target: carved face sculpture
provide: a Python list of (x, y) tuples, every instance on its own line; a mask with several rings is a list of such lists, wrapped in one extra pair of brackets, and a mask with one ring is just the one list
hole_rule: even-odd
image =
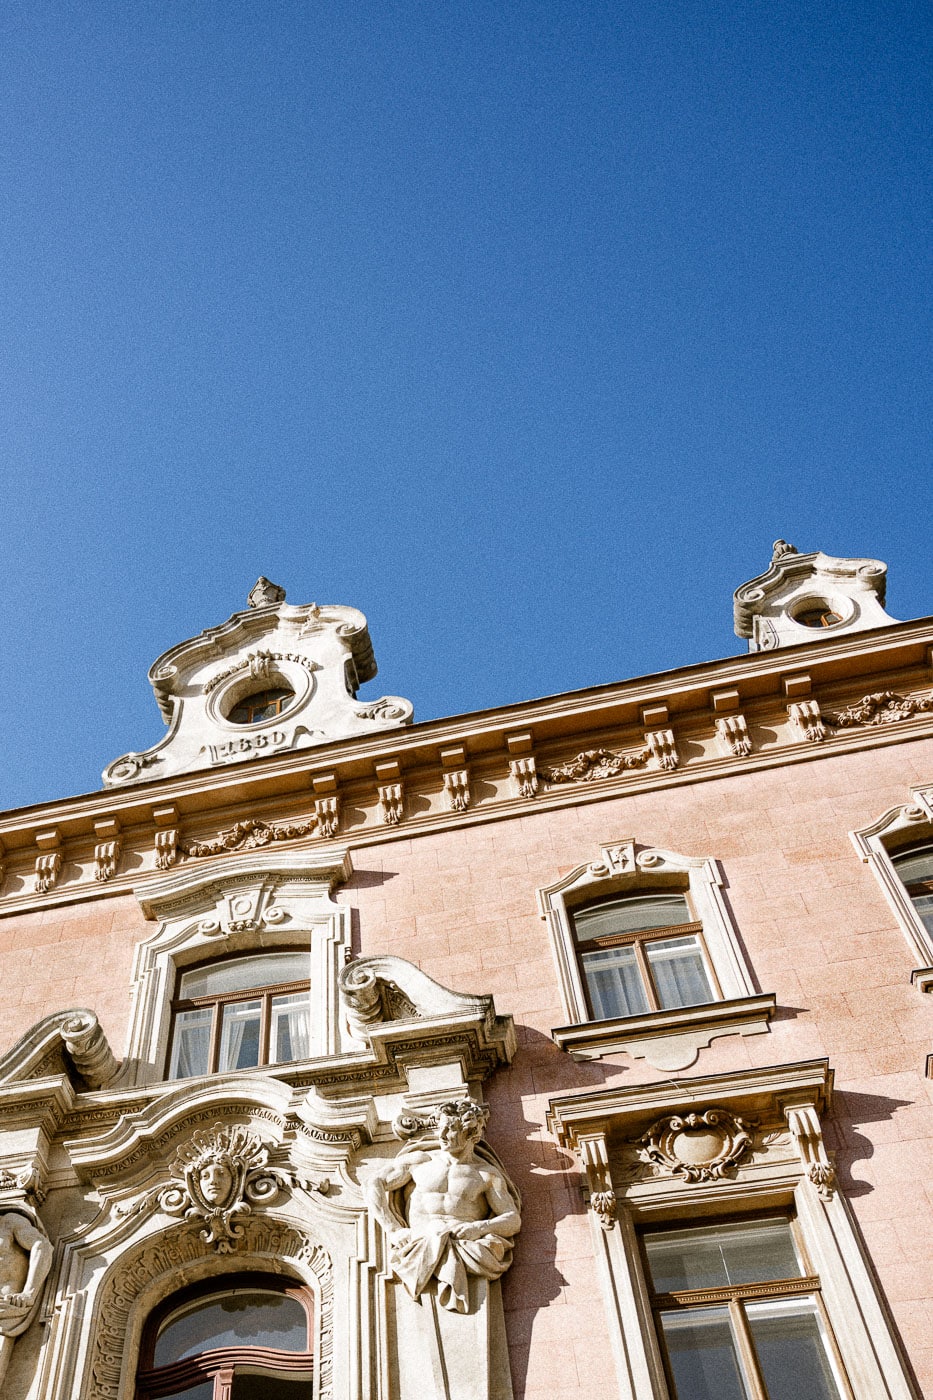
[(466, 1147), (479, 1141), (483, 1132), (483, 1121), (477, 1117), (442, 1112), (438, 1121), (438, 1137), (442, 1148), (452, 1153), (458, 1153)]
[(198, 1182), (205, 1201), (214, 1206), (221, 1206), (227, 1201), (232, 1191), (234, 1183), (233, 1173), (228, 1165), (221, 1160), (206, 1162), (198, 1171)]

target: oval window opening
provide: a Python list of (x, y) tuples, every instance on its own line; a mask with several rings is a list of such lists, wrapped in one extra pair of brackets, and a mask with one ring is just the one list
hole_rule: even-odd
[(237, 702), (227, 717), (230, 722), (238, 724), (255, 724), (277, 716), (287, 709), (294, 697), (294, 691), (289, 688), (268, 689), (249, 695)]

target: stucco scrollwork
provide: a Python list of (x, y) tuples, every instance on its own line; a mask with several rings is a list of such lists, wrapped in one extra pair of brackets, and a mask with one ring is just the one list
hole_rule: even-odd
[(460, 1314), (470, 1311), (469, 1275), (492, 1281), (501, 1277), (511, 1264), (514, 1238), (521, 1226), (519, 1194), (495, 1154), (481, 1142), (488, 1118), (488, 1109), (469, 1098), (444, 1103), (428, 1121), (411, 1116), (396, 1121), (397, 1136), (423, 1135), (401, 1149), (396, 1158), (378, 1169), (365, 1188), (370, 1209), (388, 1235), (389, 1266), (414, 1300), (426, 1292), (434, 1294), (440, 1307)]
[(648, 747), (633, 754), (620, 755), (601, 748), (582, 752), (566, 763), (540, 770), (540, 775), (548, 785), (580, 781), (588, 782), (616, 776), (628, 770), (640, 767), (647, 763), (651, 752)]
[(211, 1129), (197, 1131), (188, 1143), (179, 1149), (172, 1164), (173, 1182), (158, 1193), (159, 1204), (167, 1214), (202, 1223), (201, 1238), (222, 1253), (230, 1253), (244, 1240), (243, 1218), (250, 1213), (252, 1205), (269, 1205), (289, 1183), (286, 1175), (269, 1165), (268, 1150), (256, 1135), (239, 1125), (227, 1126), (217, 1122)]
[(751, 1146), (752, 1136), (747, 1123), (726, 1109), (710, 1108), (704, 1111), (670, 1115), (660, 1119), (637, 1141), (637, 1155), (642, 1162), (653, 1164), (669, 1175), (682, 1177), (686, 1182), (699, 1182), (722, 1179), (741, 1159)]
[(904, 697), (891, 690), (868, 694), (835, 714), (826, 716), (826, 722), (837, 728), (875, 726), (896, 723), (920, 713), (933, 711), (933, 695)]

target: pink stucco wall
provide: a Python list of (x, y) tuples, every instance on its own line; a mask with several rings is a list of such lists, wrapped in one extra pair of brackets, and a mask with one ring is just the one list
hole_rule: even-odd
[[(498, 1011), (514, 1016), (520, 1041), (515, 1063), (487, 1086), (493, 1110), (489, 1134), (524, 1192), (524, 1224), (514, 1264), (503, 1285), (517, 1400), (570, 1400), (613, 1393), (604, 1313), (575, 1164), (556, 1148), (543, 1125), (548, 1097), (557, 1093), (619, 1081), (630, 1084), (662, 1077), (644, 1063), (623, 1056), (587, 1065), (573, 1063), (550, 1041), (550, 1029), (564, 1021), (548, 933), (536, 909), (535, 890), (596, 857), (599, 843), (625, 837), (684, 854), (718, 857), (751, 967), (763, 992), (775, 992), (780, 1010), (769, 1035), (717, 1039), (685, 1076), (827, 1056), (835, 1072), (835, 1109), (829, 1132), (846, 1192), (922, 1388), (933, 1396), (933, 1103), (924, 1063), (933, 1046), (933, 1001), (910, 987), (913, 957), (870, 869), (861, 863), (847, 834), (907, 799), (908, 784), (933, 780), (933, 741), (919, 741), (634, 795), (361, 847), (353, 852), (356, 874), (336, 897), (354, 909), (360, 953), (397, 953), (459, 992), (493, 992)], [(118, 1054), (124, 1047), (133, 946), (151, 933), (132, 897), (118, 897), (0, 920), (1, 1053), (42, 1016), (74, 1005), (95, 1007)]]

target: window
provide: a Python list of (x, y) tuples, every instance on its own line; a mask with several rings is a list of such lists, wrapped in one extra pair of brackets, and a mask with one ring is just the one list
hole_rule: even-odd
[(823, 628), (832, 626), (842, 621), (841, 615), (832, 610), (827, 604), (810, 604), (793, 614), (793, 620), (808, 628)]
[(173, 1027), (169, 1077), (173, 1079), (306, 1059), (310, 1053), (310, 986), (308, 953), (293, 951), (232, 958), (184, 971), (179, 977), (177, 998), (173, 1003)]
[(601, 1020), (708, 1003), (720, 996), (703, 944), (701, 924), (694, 922), (685, 897), (680, 892), (627, 895), (573, 910), (574, 933), (592, 1016)]
[(230, 722), (240, 724), (255, 724), (274, 717), (282, 713), (294, 698), (294, 692), (289, 688), (265, 689), (245, 697), (235, 704), (227, 717)]
[(849, 1395), (820, 1301), (819, 1282), (808, 1266), (792, 1220), (782, 1217), (695, 1228), (659, 1230), (642, 1236), (654, 1307), (672, 1394), (679, 1400), (840, 1400)]
[(310, 1400), (314, 1361), (311, 1339), (313, 1312), (311, 1295), (305, 1288), (286, 1286), (264, 1274), (240, 1276), (224, 1288), (198, 1286), (167, 1301), (149, 1321), (143, 1336), (135, 1400), (152, 1400), (156, 1397), (177, 1397), (181, 1400)]
[(907, 891), (916, 912), (927, 932), (933, 935), (933, 843), (927, 843), (901, 852), (892, 857), (892, 862), (899, 878)]

